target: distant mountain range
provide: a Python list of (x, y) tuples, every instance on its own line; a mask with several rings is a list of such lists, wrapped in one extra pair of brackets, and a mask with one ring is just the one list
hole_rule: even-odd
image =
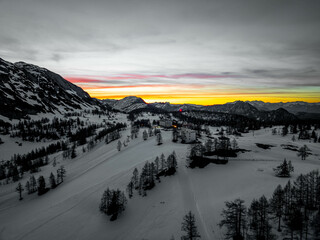
[(71, 83), (64, 79), (59, 75), (52, 72), (44, 68), (22, 62), (12, 63), (6, 61), (0, 58), (0, 114), (9, 118), (20, 118), (28, 114), (47, 113), (53, 113), (57, 112), (62, 113), (69, 111), (91, 108), (102, 105), (99, 101), (90, 97), (89, 94), (84, 91), (79, 87)]
[(79, 87), (69, 82), (58, 75), (44, 68), (22, 62), (12, 63), (6, 61), (0, 58), (0, 115), (10, 118), (20, 118), (29, 114), (46, 113), (64, 113), (70, 111), (89, 109), (101, 109), (99, 110), (112, 109), (128, 113), (135, 111), (151, 111), (164, 112), (187, 111), (195, 111), (223, 113), (243, 116), (260, 121), (264, 121), (267, 119), (274, 122), (286, 120), (294, 120), (298, 118), (313, 118), (316, 114), (320, 119), (320, 103), (293, 102), (283, 103), (265, 103), (261, 101), (239, 101), (223, 104), (205, 106), (192, 104), (171, 104), (168, 102), (146, 103), (143, 99), (133, 96), (129, 96), (119, 100), (108, 99), (100, 100), (92, 98), (84, 91)]
[(225, 113), (244, 116), (252, 119), (264, 121), (267, 119), (271, 122), (280, 122), (296, 120), (297, 117), (283, 108), (279, 108), (275, 110), (260, 110), (256, 107), (247, 102), (238, 101), (219, 105), (203, 106), (202, 105), (186, 104), (178, 105), (180, 104), (171, 104), (167, 102), (163, 103), (152, 103), (148, 104), (142, 99), (134, 96), (130, 96), (124, 98), (120, 100), (103, 100), (104, 103), (117, 110), (129, 113), (130, 112), (140, 110), (161, 110), (165, 112), (188, 111), (200, 111), (221, 113)]
[(294, 114), (305, 113), (320, 113), (320, 103), (309, 103), (300, 101), (294, 102), (286, 102), (272, 103), (260, 101), (239, 101), (231, 102), (224, 104), (209, 105), (207, 106), (191, 104), (173, 104), (166, 102), (147, 103), (142, 99), (138, 97), (133, 96), (129, 96), (119, 100), (109, 99), (102, 100), (104, 104), (106, 104), (118, 110), (126, 112), (130, 112), (138, 109), (145, 108), (155, 108), (170, 112), (175, 111), (179, 111), (180, 109), (184, 111), (190, 111), (197, 110), (201, 111), (222, 112), (227, 112), (235, 114), (245, 114), (249, 116), (257, 113), (257, 111), (273, 111), (281, 108), (289, 112)]

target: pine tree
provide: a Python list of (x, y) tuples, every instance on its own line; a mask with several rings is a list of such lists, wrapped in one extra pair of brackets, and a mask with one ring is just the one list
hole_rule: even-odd
[(137, 189), (139, 188), (139, 173), (137, 168), (135, 168), (133, 172), (132, 181), (134, 188)]
[(274, 169), (274, 170), (276, 174), (276, 176), (281, 177), (289, 177), (291, 176), (291, 172), (295, 171), (294, 170), (293, 165), (292, 167), (291, 161), (287, 162), (285, 158), (283, 162), (283, 163), (278, 166), (275, 168)]
[(147, 140), (148, 138), (148, 134), (146, 130), (144, 130), (143, 133), (143, 140)]
[(66, 171), (63, 165), (61, 165), (57, 170), (57, 184), (59, 184), (63, 182), (64, 180), (65, 174), (66, 176)]
[(34, 175), (30, 176), (30, 189), (31, 193), (33, 193), (37, 191), (37, 182), (34, 176), (32, 176)]
[(274, 192), (272, 197), (270, 200), (270, 207), (271, 211), (278, 221), (278, 230), (280, 233), (281, 229), (281, 220), (284, 213), (284, 192), (281, 186), (282, 185), (278, 185)]
[(16, 186), (16, 190), (19, 194), (19, 200), (20, 200), (24, 199), (22, 197), (22, 193), (24, 190), (20, 182), (19, 181), (17, 188)]
[(71, 158), (73, 159), (77, 157), (75, 148), (77, 147), (74, 145), (73, 146), (71, 152)]
[(54, 175), (51, 171), (50, 178), (50, 184), (52, 189), (54, 189), (57, 185), (56, 184), (56, 180)]
[(238, 144), (235, 138), (234, 137), (231, 143), (232, 147), (232, 149), (236, 150), (237, 148), (238, 150)]
[(31, 194), (32, 193), (30, 183), (31, 182), (27, 181), (25, 186), (28, 193), (29, 194)]
[(165, 171), (167, 167), (166, 164), (166, 162), (164, 154), (162, 153), (160, 157), (160, 172)]
[(38, 195), (41, 195), (45, 193), (46, 191), (46, 185), (45, 180), (43, 176), (39, 176), (38, 181)]
[(308, 156), (310, 153), (309, 154), (310, 149), (305, 145), (299, 149), (297, 155), (297, 156), (301, 157), (302, 160), (305, 160)]
[(107, 189), (103, 194), (100, 202), (99, 209), (104, 213), (110, 216), (111, 216), (110, 221), (112, 221), (116, 220), (119, 214), (125, 210), (125, 206), (127, 202), (124, 192), (120, 191), (119, 189), (115, 190), (111, 190)]
[(132, 198), (133, 194), (133, 191), (134, 185), (132, 181), (132, 179), (127, 186), (127, 191), (129, 198)]
[(181, 230), (186, 233), (180, 238), (183, 240), (196, 240), (201, 238), (201, 237), (197, 229), (194, 213), (193, 215), (191, 211), (189, 211), (188, 214), (185, 215), (183, 219)]

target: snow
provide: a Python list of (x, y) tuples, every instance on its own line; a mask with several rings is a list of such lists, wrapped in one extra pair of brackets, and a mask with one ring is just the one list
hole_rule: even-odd
[[(225, 201), (231, 201), (239, 197), (245, 200), (247, 207), (253, 198), (258, 198), (263, 194), (269, 198), (278, 184), (286, 184), (288, 179), (275, 177), (272, 169), (280, 163), (285, 157), (292, 162), (295, 169), (292, 179), (296, 178), (300, 173), (305, 173), (320, 168), (320, 155), (319, 143), (310, 143), (306, 141), (291, 142), (292, 135), (284, 136), (272, 135), (271, 129), (264, 129), (246, 134), (242, 137), (237, 138), (240, 147), (252, 151), (240, 154), (239, 159), (231, 159), (227, 165), (218, 165), (210, 164), (204, 169), (190, 169), (185, 167), (185, 161), (189, 145), (171, 142), (171, 131), (162, 131), (164, 143), (160, 146), (156, 146), (155, 137), (151, 137), (146, 141), (142, 140), (142, 128), (139, 138), (131, 140), (128, 146), (123, 148), (119, 153), (116, 149), (117, 141), (107, 145), (102, 141), (91, 152), (81, 153), (81, 147), (77, 149), (78, 157), (71, 160), (62, 160), (61, 154), (54, 155), (59, 163), (55, 168), (50, 164), (42, 169), (36, 176), (41, 175), (48, 177), (51, 172), (55, 172), (59, 165), (63, 164), (68, 172), (64, 183), (53, 190), (42, 196), (24, 194), (24, 201), (18, 201), (18, 195), (13, 191), (17, 184), (11, 184), (0, 186), (0, 238), (7, 239), (102, 239), (150, 239), (155, 240), (169, 239), (173, 234), (176, 240), (181, 236), (181, 224), (183, 216), (190, 210), (195, 214), (198, 228), (203, 239), (223, 239), (223, 234), (217, 225), (221, 219), (220, 215)], [(161, 178), (161, 183), (157, 183), (155, 188), (147, 192), (147, 197), (140, 197), (137, 193), (128, 202), (127, 208), (115, 222), (110, 222), (108, 217), (99, 212), (98, 207), (102, 193), (107, 187), (124, 189), (131, 177), (133, 169), (137, 167), (140, 171), (145, 161), (152, 161), (162, 153), (167, 157), (174, 149), (178, 157), (178, 172), (173, 176)], [(296, 156), (296, 152), (282, 149), (281, 144), (291, 144), (300, 146), (306, 143), (313, 153), (303, 162)], [(271, 144), (276, 146), (268, 150), (258, 148), (255, 143)], [(130, 128), (122, 133), (123, 141), (129, 133)], [(118, 115), (119, 121), (125, 120), (125, 115)], [(25, 183), (29, 176), (27, 174), (21, 182)], [(89, 121), (102, 121), (102, 119), (93, 119)], [(211, 129), (214, 134), (216, 128)]]

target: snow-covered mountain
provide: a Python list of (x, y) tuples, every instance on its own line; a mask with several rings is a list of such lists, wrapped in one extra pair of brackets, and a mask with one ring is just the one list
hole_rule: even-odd
[(129, 96), (119, 100), (107, 99), (101, 101), (106, 105), (111, 107), (114, 109), (124, 112), (128, 113), (139, 109), (149, 108), (149, 105), (141, 98), (134, 96)]
[(267, 111), (275, 110), (281, 108), (285, 109), (286, 110), (291, 113), (295, 114), (300, 112), (309, 113), (320, 113), (320, 103), (309, 103), (301, 101), (283, 103), (283, 102), (276, 103), (272, 103), (260, 101), (245, 101), (260, 110)]
[(59, 75), (52, 72), (44, 68), (22, 62), (12, 63), (6, 61), (0, 58), (0, 102), (1, 106), (0, 111), (0, 115), (1, 115), (11, 118), (19, 118), (25, 116), (26, 114), (49, 113), (59, 112), (62, 113), (72, 110), (91, 108), (101, 105), (98, 101), (90, 97), (89, 94), (84, 91), (80, 88), (64, 79)]

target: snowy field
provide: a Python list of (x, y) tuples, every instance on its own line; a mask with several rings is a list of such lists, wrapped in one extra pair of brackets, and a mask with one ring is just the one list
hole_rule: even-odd
[[(278, 184), (286, 184), (288, 179), (275, 177), (272, 169), (281, 163), (284, 158), (291, 160), (295, 170), (291, 179), (295, 179), (301, 173), (305, 174), (312, 170), (320, 169), (320, 152), (319, 143), (311, 143), (305, 140), (291, 142), (291, 133), (284, 137), (277, 135), (272, 135), (271, 129), (263, 129), (245, 134), (237, 139), (240, 148), (251, 151), (242, 153), (235, 159), (230, 159), (229, 163), (225, 165), (210, 164), (205, 168), (201, 169), (197, 168), (191, 169), (186, 167), (186, 157), (190, 145), (171, 142), (171, 131), (162, 131), (163, 145), (156, 146), (155, 136), (143, 141), (141, 128), (139, 137), (130, 141), (129, 145), (119, 152), (116, 148), (117, 142), (113, 142), (107, 145), (103, 142), (99, 143), (92, 151), (83, 153), (79, 146), (77, 158), (70, 160), (62, 160), (61, 153), (50, 156), (50, 162), (55, 156), (58, 163), (55, 168), (50, 164), (42, 168), (41, 172), (35, 174), (35, 178), (39, 175), (49, 176), (50, 172), (55, 172), (60, 165), (64, 165), (67, 171), (67, 176), (63, 184), (41, 196), (34, 194), (28, 195), (24, 192), (23, 201), (18, 201), (18, 195), (15, 191), (16, 183), (0, 186), (0, 240), (20, 239), (27, 240), (44, 239), (48, 240), (61, 239), (89, 239), (140, 240), (144, 239), (157, 240), (169, 239), (173, 235), (176, 239), (180, 239), (182, 218), (190, 209), (195, 215), (198, 228), (202, 239), (223, 239), (223, 233), (217, 225), (221, 219), (220, 215), (225, 201), (231, 201), (237, 198), (243, 198), (248, 206), (253, 198), (258, 198), (264, 194), (268, 199)], [(173, 176), (161, 178), (161, 183), (157, 183), (155, 188), (147, 192), (147, 197), (141, 197), (136, 192), (133, 198), (128, 200), (127, 208), (116, 221), (110, 222), (109, 217), (99, 212), (98, 208), (103, 191), (108, 187), (124, 190), (132, 175), (132, 171), (136, 167), (140, 170), (146, 161), (152, 161), (163, 152), (166, 157), (174, 150), (178, 157), (178, 172)], [(283, 149), (280, 144), (291, 144), (299, 147), (307, 144), (312, 154), (304, 162), (297, 156), (297, 152)], [(257, 147), (256, 143), (270, 144), (275, 146), (267, 150)], [(121, 133), (124, 141), (129, 134), (129, 129)], [(0, 149), (1, 155), (9, 145), (1, 144)], [(30, 174), (26, 174), (21, 181), (24, 185)], [(9, 144), (15, 144), (15, 139), (11, 139)], [(27, 149), (29, 144), (22, 143)], [(2, 136), (4, 141), (10, 141)]]

